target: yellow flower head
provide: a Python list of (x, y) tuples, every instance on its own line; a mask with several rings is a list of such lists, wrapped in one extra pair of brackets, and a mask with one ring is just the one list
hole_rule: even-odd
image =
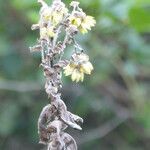
[(40, 28), (40, 39), (45, 39), (46, 40), (50, 37), (51, 38), (55, 36), (54, 29), (54, 27), (52, 26), (50, 27), (44, 27)]
[(54, 27), (52, 26), (50, 27), (48, 27), (47, 30), (47, 35), (52, 38), (53, 37), (55, 36)]
[(63, 17), (63, 13), (57, 11), (53, 11), (52, 13), (51, 20), (52, 23), (55, 27), (57, 25), (62, 21)]
[(81, 15), (77, 14), (73, 14), (75, 15), (69, 17), (70, 23), (73, 25), (77, 26), (77, 28), (78, 28), (80, 32), (84, 34), (88, 32), (88, 30), (91, 30), (91, 27), (95, 26), (96, 22), (94, 18), (95, 17), (85, 15), (84, 13), (82, 14), (81, 12)]
[(83, 33), (83, 34), (88, 32), (88, 30), (91, 30), (91, 27), (94, 27), (96, 23), (95, 19), (93, 18), (95, 17), (90, 16), (86, 16), (83, 20), (79, 28), (79, 31), (80, 29), (81, 33)]
[(51, 19), (51, 13), (52, 11), (50, 7), (48, 7), (44, 9), (42, 13), (42, 16), (43, 20), (47, 22), (48, 21)]
[(77, 82), (82, 81), (83, 83), (84, 77), (84, 73), (79, 71), (78, 69), (74, 69), (72, 73), (71, 79), (73, 80), (71, 81), (76, 81)]
[(84, 79), (84, 74), (91, 74), (91, 71), (94, 69), (92, 65), (89, 61), (89, 59), (88, 55), (87, 55), (83, 53), (77, 54), (77, 53), (72, 56), (72, 61), (65, 67), (64, 68), (64, 74), (67, 76), (71, 76), (72, 81), (77, 81), (75, 82), (83, 81)]
[(45, 27), (41, 28), (40, 29), (40, 39), (47, 39), (48, 38), (47, 33), (47, 28)]
[(77, 26), (78, 28), (81, 24), (81, 18), (73, 16), (70, 16), (69, 21), (70, 19), (71, 24)]
[(68, 13), (68, 10), (63, 3), (53, 3), (52, 7), (48, 7), (48, 6), (44, 8), (41, 14), (43, 21), (48, 22), (49, 22), (54, 26), (58, 25), (62, 20), (64, 16)]
[(60, 22), (61, 24), (61, 22), (66, 14), (68, 13), (68, 10), (63, 4), (59, 9), (53, 10), (51, 14), (51, 20), (50, 20), (53, 25), (54, 26), (58, 25)]

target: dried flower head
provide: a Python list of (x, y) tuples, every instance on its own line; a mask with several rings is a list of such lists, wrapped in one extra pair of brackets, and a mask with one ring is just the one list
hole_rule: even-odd
[(93, 67), (91, 63), (90, 61), (89, 63), (89, 56), (83, 53), (75, 53), (74, 55), (73, 53), (72, 59), (69, 64), (65, 67), (64, 68), (64, 74), (67, 76), (71, 75), (71, 77), (72, 81), (76, 81), (77, 82), (82, 81), (83, 83), (84, 78), (84, 74), (91, 74), (92, 69), (93, 71)]

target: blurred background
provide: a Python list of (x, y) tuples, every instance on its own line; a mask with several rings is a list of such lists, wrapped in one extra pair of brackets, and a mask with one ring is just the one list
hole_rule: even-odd
[[(83, 131), (75, 131), (71, 129), (67, 130), (76, 140), (80, 150), (150, 150), (150, 102), (149, 98), (150, 94), (150, 7), (150, 0), (79, 0), (83, 9), (86, 13), (95, 17), (97, 21), (96, 27), (89, 33), (84, 36), (80, 35), (76, 38), (89, 55), (94, 66), (94, 71), (92, 75), (86, 77), (84, 82), (78, 84), (74, 83), (67, 77), (63, 77), (64, 86), (63, 89), (63, 98), (69, 110), (79, 115), (84, 118)], [(42, 109), (48, 102), (46, 93), (44, 91), (44, 80), (41, 67), (39, 69), (40, 57), (37, 53), (31, 54), (28, 47), (35, 45), (39, 32), (30, 30), (31, 25), (38, 22), (38, 12), (40, 7), (36, 0), (0, 0), (0, 150), (44, 150), (44, 146), (38, 144), (37, 123), (38, 117)], [(66, 52), (70, 55), (71, 49), (70, 46)], [(64, 0), (67, 5), (72, 0)]]

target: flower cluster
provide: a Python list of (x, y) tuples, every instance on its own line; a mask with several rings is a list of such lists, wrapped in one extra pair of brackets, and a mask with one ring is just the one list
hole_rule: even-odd
[[(65, 49), (65, 47), (68, 41), (69, 44), (69, 40), (73, 41), (74, 37), (73, 36), (77, 34), (79, 30), (82, 34), (86, 33), (94, 26), (96, 22), (94, 18), (92, 16), (86, 15), (83, 11), (79, 6), (79, 2), (73, 1), (69, 4), (73, 9), (71, 13), (69, 11), (66, 7), (64, 3), (59, 0), (54, 0), (51, 6), (49, 6), (42, 0), (38, 0), (42, 5), (40, 12), (40, 19), (38, 24), (32, 26), (32, 29), (37, 29), (37, 27), (40, 31), (40, 37), (41, 41), (43, 39), (47, 41), (51, 41), (54, 37), (56, 39), (59, 33), (60, 33), (59, 28), (60, 28), (64, 27), (66, 34), (71, 38), (66, 38), (66, 42), (59, 46)], [(71, 76), (72, 81), (77, 81), (75, 82), (83, 81), (84, 79), (84, 74), (90, 74), (93, 69), (93, 67), (89, 60), (88, 56), (80, 52), (75, 56), (75, 55), (71, 58), (73, 58), (68, 65), (64, 68), (64, 72), (66, 76), (72, 75)], [(75, 44), (74, 42), (74, 46), (79, 47)], [(60, 54), (62, 52), (56, 51)]]
[(46, 4), (47, 5), (43, 5), (43, 9), (41, 9), (41, 16), (43, 20), (44, 21), (49, 23), (53, 26), (55, 26), (59, 24), (61, 22), (65, 15), (67, 15), (68, 11), (68, 9), (66, 8), (64, 3), (60, 2), (56, 2), (58, 1), (54, 2), (52, 6), (51, 7)]
[(47, 3), (46, 3), (42, 0), (38, 0), (38, 2), (42, 4), (42, 7), (40, 11), (40, 19), (38, 24), (32, 26), (32, 29), (36, 29), (39, 28), (40, 30), (40, 39), (43, 39), (48, 40), (49, 38), (53, 38), (55, 35), (57, 26), (61, 23), (62, 23), (63, 19), (68, 15), (68, 9), (66, 8), (64, 3), (60, 1), (54, 1), (51, 6), (48, 6)]
[(85, 14), (81, 8), (79, 7), (79, 3), (74, 1), (69, 4), (74, 8), (72, 13), (69, 18), (71, 24), (76, 26), (80, 32), (84, 34), (88, 32), (88, 30), (91, 30), (91, 27), (95, 26), (96, 22), (94, 18), (95, 17), (90, 16)]
[(80, 53), (76, 53), (72, 55), (72, 59), (69, 64), (65, 67), (64, 68), (64, 74), (67, 76), (71, 75), (71, 77), (72, 81), (77, 81), (75, 82), (83, 81), (84, 79), (84, 74), (91, 74), (92, 69), (93, 71), (93, 67), (92, 65), (90, 61), (89, 63), (89, 56), (85, 54), (82, 52)]
[(96, 22), (94, 18), (95, 17), (90, 16), (85, 14), (82, 9), (78, 6), (79, 4), (78, 2), (72, 1), (70, 5), (71, 6), (73, 7), (73, 10), (70, 14), (64, 3), (60, 1), (54, 1), (51, 6), (49, 6), (42, 0), (38, 0), (42, 5), (42, 7), (40, 11), (40, 19), (38, 24), (35, 25), (34, 24), (32, 29), (36, 29), (39, 28), (40, 30), (40, 38), (48, 40), (49, 38), (53, 38), (55, 36), (56, 30), (56, 28), (60, 25), (58, 24), (67, 23), (66, 25), (69, 29), (72, 25), (78, 31), (79, 31), (84, 34), (88, 32), (88, 30), (91, 30), (91, 27), (95, 26)]
[(71, 24), (76, 26), (80, 32), (84, 34), (88, 32), (88, 30), (91, 30), (91, 27), (95, 26), (96, 21), (94, 19), (92, 16), (87, 16), (85, 13), (81, 12), (74, 12), (74, 14), (70, 16), (69, 21), (70, 19)]

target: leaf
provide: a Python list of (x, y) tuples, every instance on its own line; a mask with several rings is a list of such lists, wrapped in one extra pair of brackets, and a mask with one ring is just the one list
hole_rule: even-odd
[(31, 22), (36, 23), (38, 22), (39, 16), (38, 12), (36, 11), (31, 10), (26, 13), (27, 17)]
[(150, 11), (147, 9), (141, 8), (143, 7), (134, 7), (130, 9), (129, 14), (130, 25), (134, 27), (137, 31), (142, 32), (150, 32)]
[(12, 1), (11, 2), (12, 6), (13, 6), (17, 9), (22, 10), (26, 10), (27, 9), (38, 5), (35, 0), (29, 0), (31, 1), (23, 0), (20, 2), (20, 0), (14, 0)]
[(136, 0), (136, 5), (138, 6), (142, 6), (140, 5), (146, 6), (150, 5), (150, 1), (148, 0)]

